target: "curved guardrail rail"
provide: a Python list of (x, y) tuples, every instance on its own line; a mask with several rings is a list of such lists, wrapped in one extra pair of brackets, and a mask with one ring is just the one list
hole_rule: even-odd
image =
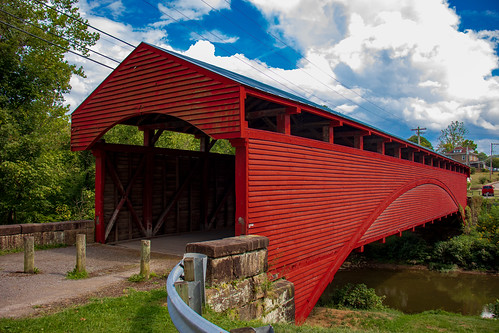
[(178, 294), (175, 288), (175, 282), (180, 281), (180, 277), (183, 273), (182, 260), (173, 269), (170, 273), (166, 282), (168, 311), (175, 326), (180, 333), (229, 333), (229, 332), (215, 325), (199, 315), (184, 302)]

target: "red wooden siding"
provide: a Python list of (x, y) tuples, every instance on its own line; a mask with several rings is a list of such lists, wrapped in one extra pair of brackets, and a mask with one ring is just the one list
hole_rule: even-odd
[[(296, 316), (298, 321), (305, 318), (334, 274), (333, 270), (342, 263), (346, 256), (358, 243), (364, 232), (374, 223), (367, 237), (385, 236), (399, 231), (457, 211), (457, 204), (466, 205), (466, 192), (454, 201), (452, 195), (434, 183), (442, 183), (444, 187), (455, 193), (463, 193), (462, 188), (466, 188), (466, 175), (374, 153), (313, 140), (256, 130), (248, 129), (248, 191), (249, 195), (248, 212), (248, 233), (269, 236), (269, 261), (275, 278), (284, 276), (295, 284), (296, 294)], [(397, 193), (409, 185), (427, 179), (429, 183), (415, 187), (410, 186), (407, 193)], [(386, 211), (378, 211), (379, 207), (387, 206), (387, 200), (391, 203)], [(394, 201), (389, 199), (394, 193), (401, 196)]]
[(86, 150), (111, 127), (131, 117), (151, 113), (162, 113), (182, 119), (214, 138), (236, 136), (240, 134), (240, 90), (239, 85), (221, 77), (181, 60), (160, 50), (142, 43), (87, 99), (72, 115), (72, 131), (71, 146), (72, 150)]
[[(417, 186), (404, 193), (391, 203), (375, 221), (361, 238), (358, 245), (368, 243), (382, 238), (388, 234), (393, 234), (393, 230), (400, 231), (406, 230), (413, 227), (414, 223), (430, 222), (443, 216), (452, 214), (458, 210), (459, 206), (453, 199), (446, 190), (438, 185), (429, 183)], [(433, 202), (439, 204), (427, 204)]]

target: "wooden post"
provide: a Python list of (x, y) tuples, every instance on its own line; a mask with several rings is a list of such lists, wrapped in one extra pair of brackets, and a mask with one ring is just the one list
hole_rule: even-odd
[(140, 275), (144, 276), (148, 280), (150, 276), (150, 240), (142, 240), (141, 243), (141, 258), (140, 271)]
[(180, 298), (188, 305), (189, 305), (189, 289), (188, 282), (184, 281), (178, 281), (174, 283), (175, 288)]
[(104, 194), (106, 166), (106, 154), (104, 150), (98, 149), (94, 149), (92, 152), (96, 159), (95, 170), (95, 241), (101, 243), (105, 243), (105, 233), (106, 225), (105, 227), (104, 208)]
[(34, 237), (32, 236), (25, 236), (24, 239), (24, 273), (27, 273), (34, 274), (35, 270), (34, 261)]
[(277, 115), (277, 132), (285, 134), (290, 135), (291, 131), (290, 130), (290, 115), (286, 113), (282, 113)]
[(195, 281), (195, 275), (194, 262), (194, 258), (192, 257), (188, 257), (184, 258), (184, 279), (189, 282), (191, 281)]
[(145, 231), (146, 231), (145, 236), (147, 237), (151, 237), (153, 233), (153, 219), (152, 215), (153, 197), (154, 167), (154, 155), (150, 152), (146, 152), (145, 155), (144, 181), (143, 202), (143, 216), (142, 221)]
[(76, 271), (77, 273), (86, 272), (86, 235), (84, 234), (77, 234), (76, 241), (76, 250), (77, 254), (76, 261)]

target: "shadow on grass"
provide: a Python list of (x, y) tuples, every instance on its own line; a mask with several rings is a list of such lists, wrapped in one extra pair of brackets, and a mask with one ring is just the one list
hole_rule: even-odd
[(136, 310), (131, 322), (130, 332), (174, 332), (176, 330), (169, 316), (166, 304), (167, 300), (167, 294), (165, 290), (152, 290), (142, 301), (140, 305)]

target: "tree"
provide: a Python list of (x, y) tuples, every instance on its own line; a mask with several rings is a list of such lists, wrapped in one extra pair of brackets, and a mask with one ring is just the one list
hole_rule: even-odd
[(481, 153), (478, 153), (478, 158), (480, 161), (484, 161), (488, 159), (488, 155), (483, 152), (479, 152)]
[[(432, 146), (431, 142), (430, 142), (425, 138), (421, 136), (420, 137), (421, 146), (428, 148), (433, 150), (433, 146)], [(418, 142), (418, 137), (417, 135), (413, 135), (407, 140), (409, 141), (417, 144)]]
[(63, 95), (71, 89), (69, 82), (72, 75), (84, 76), (83, 70), (67, 62), (64, 58), (65, 47), (87, 55), (86, 47), (94, 45), (99, 35), (88, 32), (75, 6), (76, 0), (31, 1), (27, 0), (3, 0), (0, 5), (0, 90), (0, 189), (0, 223), (27, 222), (36, 222), (55, 219), (64, 219), (71, 215), (71, 201), (82, 195), (82, 189), (92, 180), (87, 170), (92, 168), (84, 160), (89, 158), (89, 154), (77, 155), (69, 151), (70, 126), (67, 114), (69, 110), (63, 103)]
[(471, 152), (477, 153), (477, 144), (472, 140), (465, 139), (462, 143), (462, 145), (460, 145), (464, 148), (468, 148)]
[(463, 122), (453, 121), (446, 129), (442, 130), (439, 139), (438, 151), (444, 153), (453, 151), (457, 147), (467, 147), (471, 149), (469, 150), (475, 151), (477, 146), (472, 140), (465, 139), (465, 137), (468, 132)]

